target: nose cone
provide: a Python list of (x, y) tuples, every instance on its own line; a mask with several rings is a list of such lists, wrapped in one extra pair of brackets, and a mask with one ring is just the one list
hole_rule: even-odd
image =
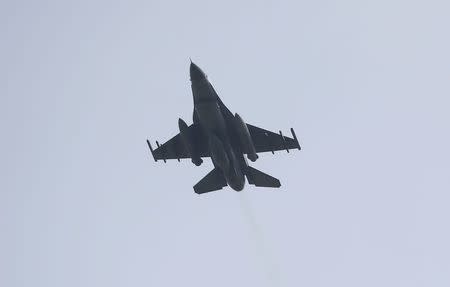
[(206, 75), (195, 63), (191, 62), (190, 67), (190, 75), (191, 81), (200, 81), (204, 79), (206, 79)]

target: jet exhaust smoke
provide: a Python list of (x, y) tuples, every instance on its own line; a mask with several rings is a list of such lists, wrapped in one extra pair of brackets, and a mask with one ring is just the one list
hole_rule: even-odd
[(267, 280), (267, 286), (280, 286), (280, 278), (279, 269), (274, 259), (263, 234), (260, 226), (255, 216), (245, 192), (238, 193), (242, 213), (249, 231), (249, 235), (254, 247), (255, 260), (260, 263), (260, 267), (262, 268), (264, 273)]

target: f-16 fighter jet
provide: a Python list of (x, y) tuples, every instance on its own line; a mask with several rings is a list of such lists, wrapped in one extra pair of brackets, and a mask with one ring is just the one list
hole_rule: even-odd
[(282, 132), (276, 133), (248, 124), (237, 114), (233, 114), (224, 104), (209, 81), (206, 74), (195, 64), (191, 60), (190, 69), (190, 77), (194, 103), (193, 124), (188, 126), (180, 117), (178, 121), (179, 133), (162, 145), (156, 142), (157, 148), (153, 149), (149, 141), (147, 140), (151, 153), (155, 161), (161, 160), (178, 159), (190, 158), (197, 167), (203, 163), (203, 158), (211, 157), (214, 169), (210, 172), (193, 187), (197, 195), (221, 189), (227, 185), (236, 191), (243, 190), (246, 177), (249, 184), (261, 187), (270, 187), (277, 188), (281, 186), (279, 180), (252, 167), (248, 163), (245, 154), (250, 161), (255, 162), (258, 158), (258, 153), (265, 152), (272, 152), (280, 150), (301, 149), (294, 131), (291, 127), (292, 138), (283, 136)]

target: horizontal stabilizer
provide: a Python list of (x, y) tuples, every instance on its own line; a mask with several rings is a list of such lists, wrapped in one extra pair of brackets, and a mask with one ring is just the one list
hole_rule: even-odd
[(246, 170), (246, 174), (249, 185), (250, 184), (260, 187), (272, 187), (277, 188), (281, 186), (280, 181), (276, 178), (275, 178), (256, 169), (250, 166), (247, 166)]
[(222, 189), (223, 187), (227, 186), (227, 183), (222, 173), (219, 169), (215, 168), (210, 172), (193, 187), (196, 194), (201, 194)]

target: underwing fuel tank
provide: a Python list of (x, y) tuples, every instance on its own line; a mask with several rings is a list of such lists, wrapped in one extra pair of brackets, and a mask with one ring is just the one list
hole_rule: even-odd
[(218, 165), (220, 169), (224, 171), (228, 170), (230, 166), (230, 161), (226, 153), (224, 146), (217, 136), (213, 134), (210, 135), (209, 143), (211, 154), (212, 159), (214, 163)]
[(247, 126), (240, 116), (236, 113), (235, 116), (235, 123), (237, 132), (239, 137), (239, 141), (241, 146), (241, 149), (245, 152), (243, 153), (247, 153), (247, 158), (253, 162), (255, 162), (258, 158), (250, 133)]
[(192, 161), (196, 166), (200, 166), (201, 165), (203, 161), (200, 156), (195, 147), (193, 139), (193, 135), (191, 134), (189, 129), (186, 123), (180, 118), (179, 119), (178, 124), (179, 126), (180, 134), (182, 141), (184, 144), (190, 156)]

